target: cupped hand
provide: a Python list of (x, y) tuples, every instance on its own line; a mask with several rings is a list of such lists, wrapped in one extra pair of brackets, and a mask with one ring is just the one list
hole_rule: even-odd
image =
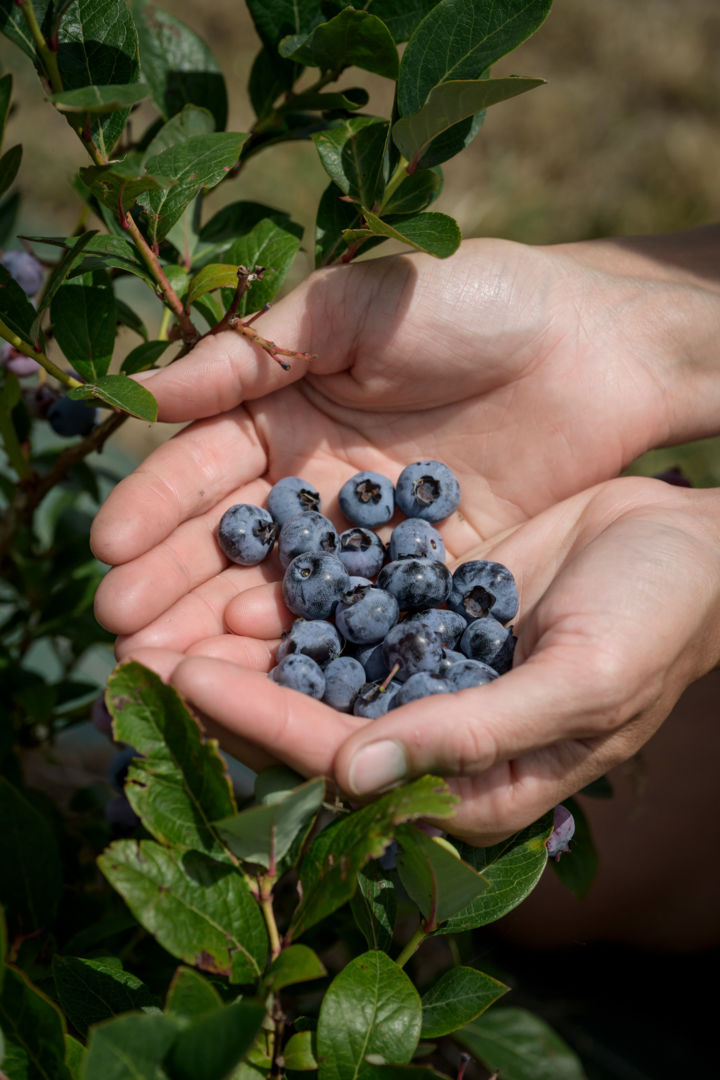
[(430, 458), (442, 459), (457, 472), (463, 491), (461, 511), (442, 527), (448, 548), (458, 557), (482, 540), (531, 517), (561, 499), (611, 475), (647, 447), (683, 437), (685, 391), (674, 387), (676, 369), (702, 363), (676, 326), (680, 290), (684, 324), (707, 322), (710, 291), (683, 271), (681, 285), (656, 261), (631, 246), (598, 243), (541, 249), (500, 241), (468, 241), (452, 259), (442, 262), (423, 255), (397, 256), (322, 271), (312, 276), (255, 325), (279, 344), (317, 354), (311, 362), (296, 361), (288, 374), (256, 346), (231, 331), (206, 338), (188, 355), (146, 382), (158, 399), (161, 419), (197, 421), (154, 453), (112, 492), (95, 521), (91, 540), (97, 557), (114, 566), (99, 588), (95, 612), (106, 627), (123, 635), (118, 651), (143, 644), (185, 651), (201, 640), (224, 633), (224, 608), (237, 591), (264, 579), (269, 567), (250, 574), (227, 566), (213, 535), (223, 510), (237, 501), (262, 502), (270, 485), (285, 475), (300, 475), (318, 486), (332, 517), (335, 491), (355, 470), (372, 469), (395, 478), (407, 462)]
[[(527, 825), (552, 806), (633, 755), (664, 721), (686, 686), (717, 665), (720, 656), (720, 497), (714, 491), (685, 491), (651, 480), (619, 479), (574, 496), (465, 555), (501, 561), (516, 573), (520, 594), (515, 665), (510, 672), (482, 687), (416, 701), (367, 723), (270, 682), (261, 663), (252, 671), (224, 658), (221, 650), (193, 656), (138, 648), (136, 657), (162, 670), (203, 715), (229, 751), (258, 767), (277, 757), (305, 775), (327, 775), (350, 798), (365, 798), (396, 782), (427, 773), (444, 776), (461, 799), (455, 818), (443, 827), (474, 843), (488, 845)], [(284, 625), (274, 584), (266, 584), (236, 597), (227, 615), (238, 635), (255, 633), (271, 652)]]

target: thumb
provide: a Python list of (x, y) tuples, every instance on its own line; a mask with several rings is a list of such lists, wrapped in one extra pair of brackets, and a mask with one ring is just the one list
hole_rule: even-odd
[[(584, 646), (576, 649), (550, 647), (530, 657), (517, 668), (485, 685), (451, 694), (431, 696), (393, 710), (350, 736), (339, 749), (334, 762), (334, 774), (341, 788), (351, 796), (366, 796), (427, 773), (443, 776), (475, 777), (498, 763), (511, 760), (569, 739), (578, 749), (577, 761), (566, 760), (563, 767), (582, 770), (588, 749), (580, 741), (610, 730), (605, 712), (610, 712), (607, 691), (599, 665), (594, 679)], [(573, 757), (569, 743), (568, 756)]]
[[(349, 284), (356, 268), (347, 266), (318, 271), (266, 312), (260, 313), (256, 319), (241, 319), (235, 328), (208, 334), (187, 354), (163, 369), (134, 375), (157, 399), (159, 420), (167, 422), (180, 422), (212, 416), (229, 410), (246, 400), (259, 398), (302, 378), (308, 370), (322, 374), (342, 370), (355, 333), (355, 324), (362, 317), (362, 305), (357, 303), (357, 288)], [(349, 286), (355, 292), (353, 305), (346, 304), (344, 296)]]

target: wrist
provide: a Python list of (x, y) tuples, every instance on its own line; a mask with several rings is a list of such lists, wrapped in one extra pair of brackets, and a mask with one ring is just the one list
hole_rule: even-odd
[(575, 267), (593, 276), (594, 291), (612, 314), (615, 346), (651, 376), (661, 393), (664, 406), (654, 417), (648, 449), (720, 434), (720, 225), (712, 225), (670, 234), (593, 240), (554, 246), (545, 250), (567, 257)]

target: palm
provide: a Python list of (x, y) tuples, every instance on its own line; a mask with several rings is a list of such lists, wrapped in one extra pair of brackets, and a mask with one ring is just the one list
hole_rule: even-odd
[(266, 357), (234, 336), (208, 339), (189, 357), (152, 379), (165, 420), (205, 417), (161, 448), (111, 495), (96, 524), (93, 540), (99, 557), (119, 565), (104, 581), (98, 600), (98, 617), (113, 630), (133, 634), (120, 650), (149, 643), (183, 651), (225, 632), (224, 611), (232, 597), (278, 572), (272, 565), (251, 572), (226, 567), (213, 536), (222, 511), (236, 501), (262, 502), (270, 484), (285, 475), (300, 475), (319, 486), (327, 512), (339, 522), (332, 500), (343, 480), (362, 467), (394, 475), (409, 461), (437, 457), (455, 469), (463, 489), (462, 513), (442, 527), (451, 556), (462, 557), (474, 544), (524, 520), (563, 497), (617, 471), (645, 442), (658, 391), (650, 382), (629, 399), (617, 391), (625, 356), (608, 327), (588, 339), (577, 335), (578, 319), (600, 323), (603, 314), (585, 309), (575, 265), (514, 244), (472, 241), (447, 265), (425, 257), (379, 260), (312, 278), (266, 317), (262, 332), (317, 353), (303, 380), (292, 382)]

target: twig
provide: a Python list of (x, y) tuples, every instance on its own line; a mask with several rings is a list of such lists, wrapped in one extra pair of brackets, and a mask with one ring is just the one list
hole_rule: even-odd
[(157, 256), (143, 236), (137, 224), (129, 213), (124, 213), (122, 223), (130, 234), (137, 248), (139, 253), (159, 287), (167, 305), (171, 309), (177, 320), (184, 342), (188, 345), (193, 345), (199, 340), (201, 336), (165, 274)]

